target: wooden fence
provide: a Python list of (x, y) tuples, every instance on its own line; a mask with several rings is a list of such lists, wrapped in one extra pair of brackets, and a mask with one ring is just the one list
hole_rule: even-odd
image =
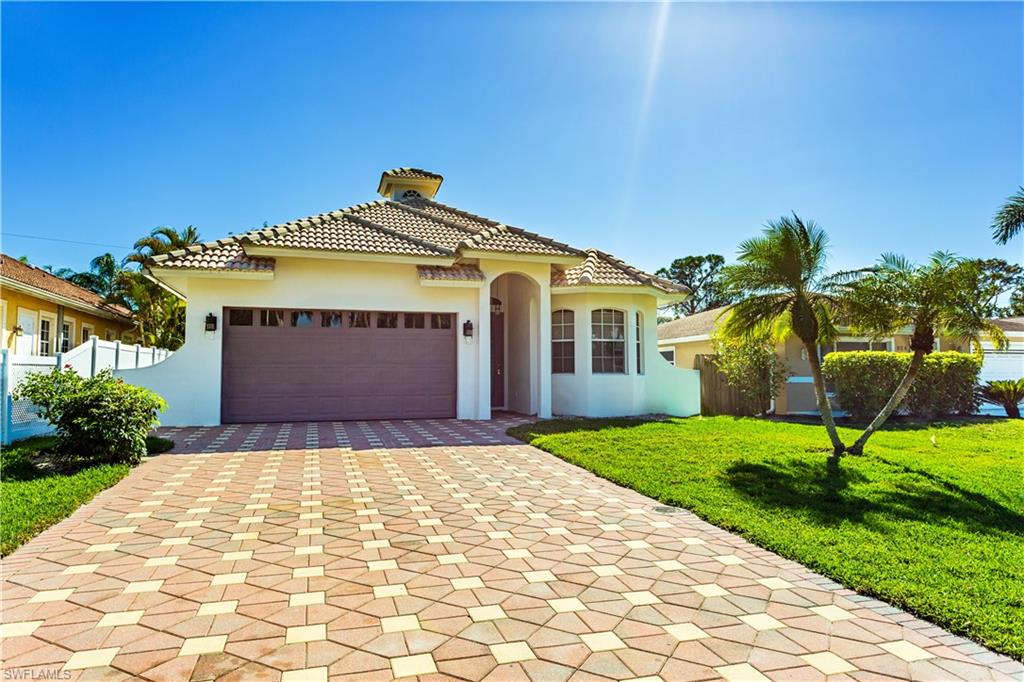
[(728, 383), (725, 376), (716, 366), (714, 361), (715, 355), (696, 355), (694, 359), (694, 368), (700, 371), (700, 384), (701, 414), (705, 416), (723, 415), (744, 416), (751, 416), (766, 411), (766, 407), (757, 405), (756, 401), (751, 400), (742, 395), (739, 390)]

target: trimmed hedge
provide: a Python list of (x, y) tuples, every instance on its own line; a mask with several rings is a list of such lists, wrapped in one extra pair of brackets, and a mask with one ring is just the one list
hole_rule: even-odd
[[(910, 364), (912, 353), (899, 353), (883, 351), (850, 351), (828, 353), (823, 364), (823, 374), (832, 387), (837, 405), (857, 421), (867, 421), (873, 418), (884, 405), (895, 390)], [(945, 415), (968, 415), (977, 411), (979, 404), (976, 388), (981, 367), (981, 359), (975, 355), (952, 351), (932, 353), (926, 356), (907, 397), (899, 411), (922, 419), (932, 419)]]

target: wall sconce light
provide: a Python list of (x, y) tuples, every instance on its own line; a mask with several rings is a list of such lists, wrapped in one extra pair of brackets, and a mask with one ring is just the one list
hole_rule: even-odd
[(470, 339), (473, 335), (473, 323), (468, 320), (463, 323), (463, 336)]
[(24, 333), (24, 328), (20, 325), (15, 325), (12, 330), (17, 337), (22, 337)]
[(210, 332), (215, 332), (217, 329), (217, 317), (213, 313), (209, 313), (205, 319), (205, 331)]

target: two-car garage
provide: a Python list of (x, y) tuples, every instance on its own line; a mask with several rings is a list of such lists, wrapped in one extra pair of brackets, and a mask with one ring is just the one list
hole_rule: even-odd
[(452, 313), (246, 308), (224, 309), (221, 422), (330, 421), (384, 419), (451, 418), (456, 413), (456, 319)]

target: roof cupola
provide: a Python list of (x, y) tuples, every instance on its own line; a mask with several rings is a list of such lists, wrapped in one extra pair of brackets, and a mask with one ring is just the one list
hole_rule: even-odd
[(441, 175), (420, 169), (407, 167), (389, 169), (383, 173), (377, 191), (386, 198), (398, 201), (412, 197), (423, 197), (432, 200), (444, 179)]

